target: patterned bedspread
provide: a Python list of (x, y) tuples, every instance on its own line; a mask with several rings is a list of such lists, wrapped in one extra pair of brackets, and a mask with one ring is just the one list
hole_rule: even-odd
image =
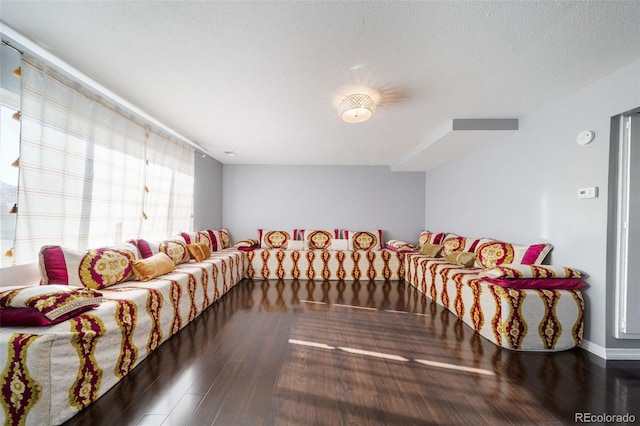
[(223, 295), (246, 275), (247, 265), (246, 256), (237, 251), (228, 249), (216, 252), (208, 259), (200, 263), (179, 264), (176, 270), (157, 279), (146, 282), (128, 281), (102, 290), (105, 301), (97, 308), (50, 327), (23, 328), (3, 327), (0, 333), (0, 384), (2, 399), (1, 423), (14, 425), (27, 424), (37, 425), (62, 423), (102, 395), (155, 349)]
[(569, 349), (581, 345), (584, 325), (584, 300), (580, 290), (515, 289), (493, 285), (479, 278), (479, 268), (464, 268), (448, 263), (442, 258), (430, 258), (416, 254), (407, 254), (405, 264), (407, 281), (423, 293), (452, 312), (484, 337), (499, 346), (515, 350), (538, 351), (557, 351)]

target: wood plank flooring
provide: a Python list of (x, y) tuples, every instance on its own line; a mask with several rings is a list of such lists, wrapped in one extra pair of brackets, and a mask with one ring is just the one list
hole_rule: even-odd
[(100, 399), (66, 423), (70, 425), (412, 425), (449, 424), (574, 424), (575, 413), (612, 414), (633, 414), (640, 423), (640, 362), (606, 362), (580, 348), (553, 354), (521, 353), (498, 348), (472, 331), (467, 325), (404, 282), (245, 281), (237, 286), (176, 335), (167, 341)]

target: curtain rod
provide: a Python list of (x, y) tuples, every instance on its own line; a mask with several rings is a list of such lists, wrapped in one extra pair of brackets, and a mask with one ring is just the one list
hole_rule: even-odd
[(4, 39), (1, 40), (1, 41), (3, 45), (4, 45), (14, 50), (23, 56), (24, 52), (14, 46), (8, 41)]
[[(32, 54), (49, 63), (98, 92), (99, 95), (105, 96), (112, 101), (116, 103), (121, 107), (137, 115), (151, 124), (166, 132), (180, 141), (190, 146), (195, 150), (202, 152), (213, 158), (216, 158), (201, 146), (148, 114), (142, 110), (111, 91), (76, 69), (39, 45), (6, 25), (0, 19), (0, 33), (15, 40), (24, 46)], [(16, 50), (22, 54), (25, 54), (10, 44), (9, 42), (2, 39), (2, 43)]]

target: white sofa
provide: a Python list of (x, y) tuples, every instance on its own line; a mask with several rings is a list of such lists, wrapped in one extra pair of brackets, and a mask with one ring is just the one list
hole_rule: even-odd
[[(0, 334), (0, 377), (1, 399), (0, 423), (36, 425), (61, 424), (100, 397), (160, 345), (195, 318), (245, 277), (247, 269), (247, 259), (243, 253), (234, 249), (225, 249), (213, 253), (209, 258), (199, 262), (192, 261), (177, 265), (176, 270), (147, 282), (127, 281), (100, 290), (105, 300), (96, 308), (57, 324), (46, 327), (2, 327)], [(2, 292), (12, 287), (1, 287)]]

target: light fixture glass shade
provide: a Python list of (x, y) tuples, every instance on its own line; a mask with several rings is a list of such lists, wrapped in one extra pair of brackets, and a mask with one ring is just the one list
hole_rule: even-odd
[(368, 95), (362, 94), (353, 94), (344, 98), (338, 107), (338, 114), (343, 121), (350, 123), (359, 123), (368, 120), (372, 115), (375, 110), (375, 103)]

